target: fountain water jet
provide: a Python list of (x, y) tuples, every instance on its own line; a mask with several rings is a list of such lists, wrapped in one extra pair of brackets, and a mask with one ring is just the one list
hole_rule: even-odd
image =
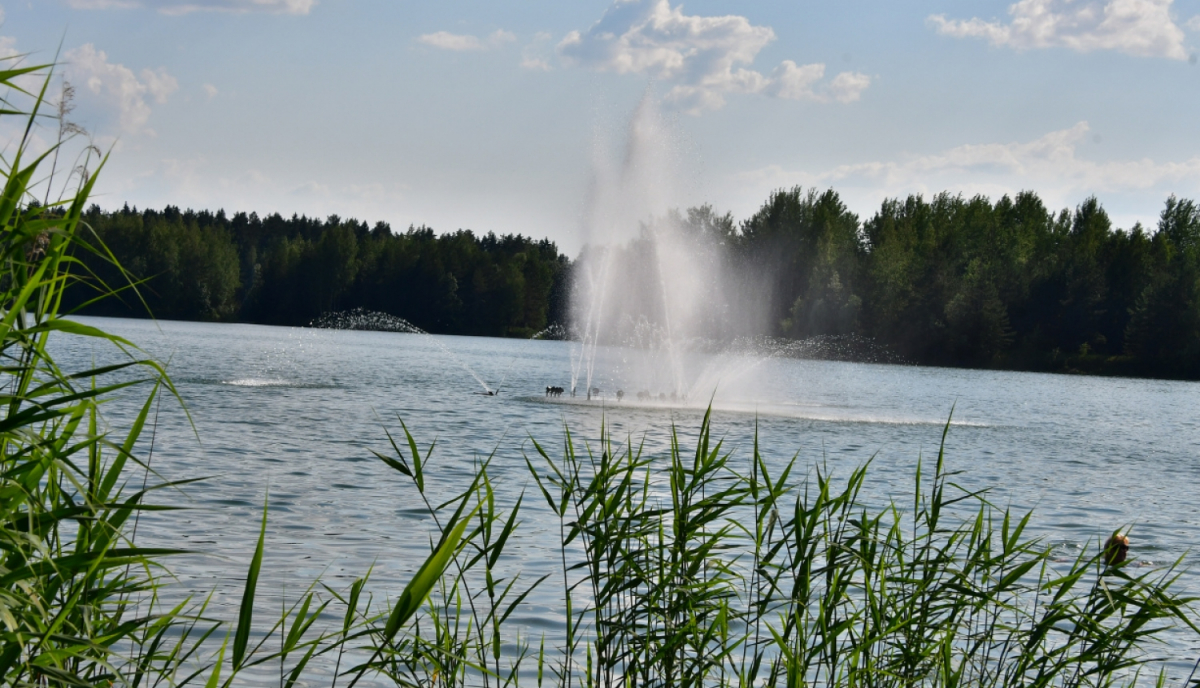
[(309, 327), (325, 329), (359, 330), (372, 331), (397, 332), (421, 335), (425, 337), (480, 384), (486, 394), (490, 396), (495, 393), (477, 373), (434, 335), (412, 324), (404, 319), (384, 312), (372, 311), (359, 307), (352, 310), (326, 313), (309, 323)]
[(657, 111), (654, 99), (648, 94), (636, 109), (628, 124), (622, 155), (615, 159), (598, 145), (587, 212), (582, 230), (585, 248), (576, 264), (572, 296), (572, 339), (577, 342), (571, 358), (571, 389), (592, 391), (598, 383), (597, 361), (617, 356), (619, 363), (602, 371), (614, 385), (623, 376), (623, 386), (653, 386), (678, 399), (711, 395), (721, 375), (702, 370), (710, 363), (698, 362), (692, 352), (698, 348), (712, 349), (712, 342), (729, 341), (737, 333), (728, 316), (735, 311), (744, 315), (755, 310), (754, 303), (739, 303), (740, 289), (727, 278), (730, 258), (725, 250), (732, 236), (732, 218), (715, 214), (708, 206), (683, 213), (670, 209), (683, 204), (685, 157), (677, 129)]

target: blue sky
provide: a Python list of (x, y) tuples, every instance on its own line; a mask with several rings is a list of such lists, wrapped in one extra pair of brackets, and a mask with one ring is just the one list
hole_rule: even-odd
[(1, 3), (0, 52), (50, 61), (61, 43), (62, 74), (76, 87), (75, 121), (112, 155), (99, 184), (101, 206), (160, 206), (351, 216), (401, 227), (425, 223), (442, 232), (460, 228), (551, 237), (571, 254), (578, 250), (598, 160), (621, 148), (627, 124), (644, 97), (657, 109), (671, 143), (671, 173), (677, 180), (662, 205), (708, 204), (744, 219), (777, 187), (837, 188), (851, 209), (866, 218), (888, 196), (949, 191), (994, 196), (1033, 188), (1053, 207), (1073, 206), (1094, 193), (1121, 227), (1153, 223), (1168, 193), (1200, 199), (1200, 0), (1110, 0), (753, 2), (639, 0), (410, 3), (363, 0), (41, 0)]

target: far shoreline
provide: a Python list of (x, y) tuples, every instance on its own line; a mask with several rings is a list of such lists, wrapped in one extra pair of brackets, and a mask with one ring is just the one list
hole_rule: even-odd
[[(795, 360), (815, 361), (838, 363), (851, 363), (859, 365), (970, 371), (1015, 373), (1058, 376), (1087, 377), (1149, 381), (1195, 383), (1200, 381), (1194, 378), (1141, 375), (1131, 372), (1119, 372), (1110, 367), (1087, 370), (1077, 368), (1057, 369), (994, 366), (990, 367), (903, 361), (880, 361), (811, 357), (789, 357)], [(315, 327), (310, 324), (290, 325), (244, 321), (229, 321), (193, 320), (115, 315), (72, 314), (64, 317), (69, 319), (84, 318), (110, 321), (121, 320), (140, 322), (241, 326), (322, 331), (363, 332), (421, 336), (415, 333), (368, 329)], [(428, 335), (442, 338), (485, 339), (496, 339), (514, 341), (577, 341), (561, 339), (543, 339), (537, 340), (521, 337), (429, 332)], [(1119, 363), (1126, 366), (1129, 362), (1127, 357), (1107, 357), (1109, 359), (1123, 359)], [(1093, 355), (1087, 363), (1096, 366), (1096, 359), (1107, 358)], [(1064, 357), (1064, 361), (1076, 360), (1077, 357)], [(1101, 360), (1100, 365), (1108, 364), (1107, 360)], [(791, 340), (799, 342), (806, 340)]]

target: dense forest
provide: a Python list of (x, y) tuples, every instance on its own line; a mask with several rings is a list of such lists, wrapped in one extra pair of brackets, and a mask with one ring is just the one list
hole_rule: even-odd
[[(568, 261), (551, 241), (461, 231), (438, 235), (426, 226), (396, 233), (384, 222), (373, 225), (334, 216), (321, 220), (294, 215), (288, 220), (276, 213), (261, 219), (257, 214), (183, 211), (169, 206), (161, 211), (125, 208), (108, 213), (93, 205), (83, 219), (129, 275), (146, 281), (120, 298), (87, 303), (89, 292), (81, 285), (68, 292), (73, 305), (88, 314), (144, 317), (149, 312), (162, 319), (230, 321), (303, 326), (327, 312), (362, 308), (399, 315), (427, 331), (456, 334), (527, 337), (545, 328), (554, 314), (564, 311), (558, 286)], [(111, 263), (86, 254), (80, 258), (94, 277), (114, 287), (128, 282)]]
[(942, 194), (927, 200), (917, 196), (887, 201), (865, 222), (849, 211), (835, 192), (802, 191), (798, 188), (774, 193), (758, 212), (735, 228), (729, 216), (701, 224), (724, 229), (742, 274), (768, 276), (753, 282), (768, 299), (774, 333), (799, 338), (822, 334), (858, 334), (875, 339), (912, 361), (940, 365), (1200, 378), (1200, 208), (1192, 201), (1169, 197), (1154, 228), (1116, 229), (1096, 198), (1087, 199), (1073, 211), (1052, 212), (1031, 191), (997, 200)]
[[(1097, 199), (1089, 198), (1073, 210), (1050, 211), (1032, 191), (996, 200), (949, 195), (888, 200), (865, 221), (849, 211), (836, 192), (795, 189), (776, 191), (754, 215), (739, 223), (704, 206), (674, 216), (688, 233), (723, 246), (728, 269), (741, 277), (734, 288), (766, 312), (755, 334), (800, 338), (822, 335), (855, 335), (874, 340), (910, 361), (927, 364), (1057, 371), (1074, 371), (1200, 379), (1200, 208), (1192, 201), (1169, 197), (1154, 228), (1115, 229)], [(369, 225), (353, 220), (181, 211), (177, 209), (104, 211), (94, 206), (83, 219), (130, 274), (146, 281), (122, 299), (87, 303), (88, 291), (79, 285), (68, 293), (72, 304), (88, 314), (145, 316), (147, 308), (159, 318), (303, 325), (329, 311), (363, 308), (397, 315), (430, 332), (525, 337), (567, 318), (572, 264), (551, 241), (462, 231), (438, 235), (425, 226), (395, 233), (385, 222)], [(112, 285), (123, 281), (111, 265), (90, 256), (80, 256), (85, 268)]]

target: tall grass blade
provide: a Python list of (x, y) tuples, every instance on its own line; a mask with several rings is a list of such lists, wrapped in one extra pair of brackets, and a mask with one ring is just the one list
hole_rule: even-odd
[(237, 625), (232, 652), (232, 664), (235, 672), (242, 667), (245, 656), (251, 630), (257, 585), (262, 563), (266, 528), (268, 516), (268, 507), (269, 497), (264, 502), (263, 512), (257, 544), (248, 570), (238, 617)]

